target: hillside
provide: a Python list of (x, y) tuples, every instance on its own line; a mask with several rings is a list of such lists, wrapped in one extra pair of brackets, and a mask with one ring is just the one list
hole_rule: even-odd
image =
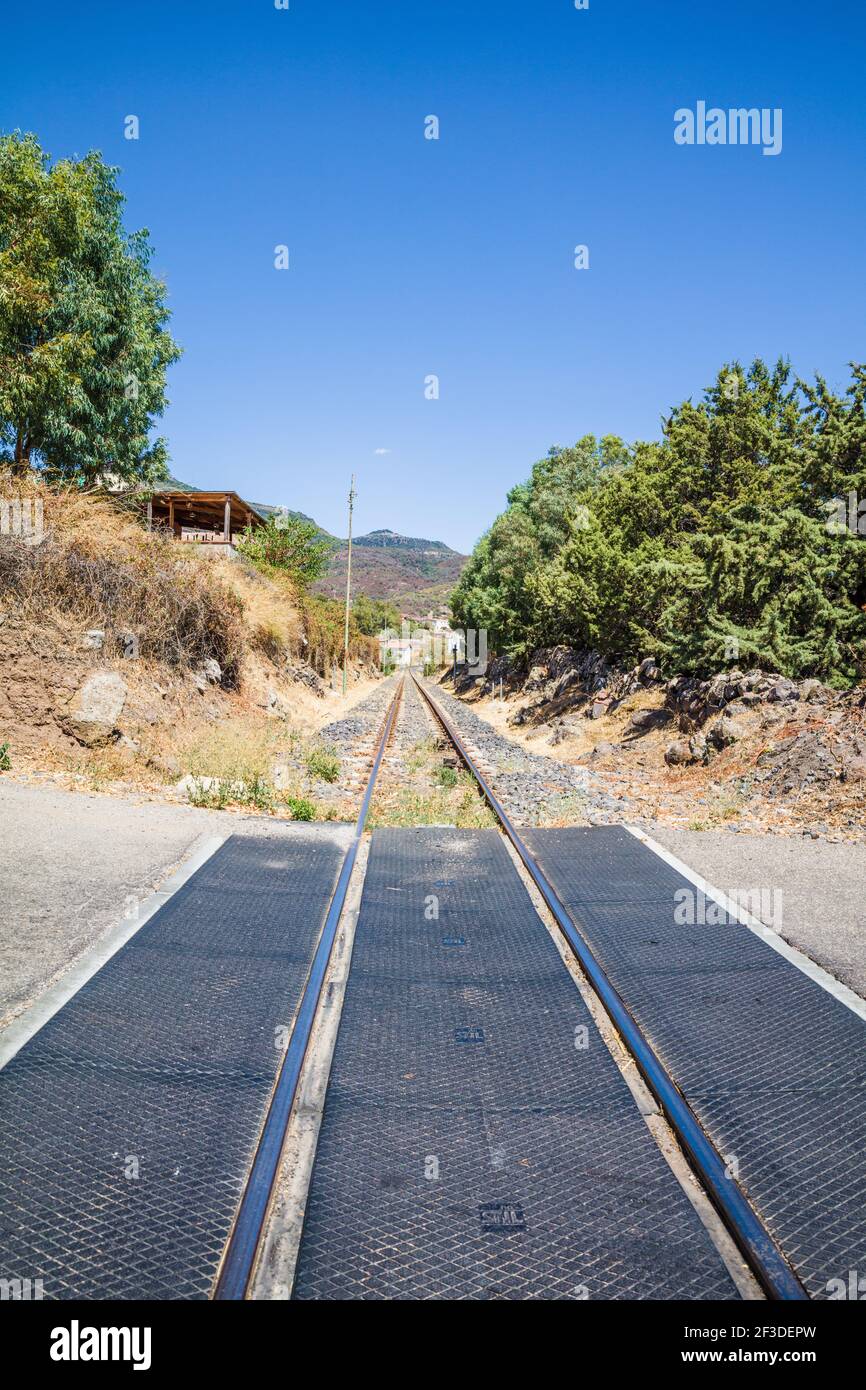
[[(447, 611), (451, 593), (460, 578), (468, 558), (439, 541), (404, 536), (388, 529), (378, 529), (353, 539), (353, 593), (363, 592), (372, 598), (390, 600), (411, 617), (422, 618), (429, 612)], [(319, 527), (320, 536), (327, 542), (332, 556), (327, 572), (313, 587), (313, 592), (332, 598), (341, 598), (345, 595), (348, 543)], [(200, 490), (173, 477), (168, 477), (159, 488), (192, 491)], [(264, 518), (278, 510), (274, 504), (250, 502)], [(286, 509), (294, 516), (309, 522), (315, 520), (301, 512)]]
[[(24, 486), (43, 506), (45, 529), (37, 544), (4, 533), (0, 543), (0, 772), (20, 777), (47, 776), (62, 785), (100, 790), (137, 790), (219, 807), (239, 803), (277, 814), (310, 817), (325, 794), (310, 769), (322, 763), (315, 732), (346, 706), (335, 671), (343, 650), (342, 606), (302, 594), (287, 576), (263, 574), (245, 560), (225, 557), (207, 547), (179, 544), (162, 533), (145, 531), (139, 519), (111, 498), (41, 487), (34, 479)], [(351, 629), (349, 706), (376, 680), (377, 644)], [(0, 497), (11, 485), (0, 471)]]
[[(467, 557), (451, 549), (442, 542), (403, 536), (388, 530), (377, 530), (353, 540), (352, 576), (354, 592), (363, 592), (374, 598), (390, 599), (402, 610), (416, 618), (448, 606), (448, 598), (467, 561)], [(341, 597), (345, 591), (348, 546), (342, 541), (326, 573), (315, 586), (316, 591), (331, 597)]]

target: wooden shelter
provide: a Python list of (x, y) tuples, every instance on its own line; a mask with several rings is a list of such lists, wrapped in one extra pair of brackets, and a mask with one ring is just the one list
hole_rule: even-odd
[(155, 526), (168, 527), (179, 540), (214, 544), (229, 545), (249, 526), (253, 528), (265, 525), (266, 519), (265, 508), (258, 509), (233, 491), (161, 490), (154, 493), (147, 505), (148, 530)]

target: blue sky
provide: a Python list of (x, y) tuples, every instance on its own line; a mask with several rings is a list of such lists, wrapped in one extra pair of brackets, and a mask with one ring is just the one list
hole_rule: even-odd
[[(287, 12), (268, 0), (148, 0), (144, 4), (44, 1), (4, 12), (0, 128), (34, 130), (55, 157), (97, 149), (121, 167), (129, 227), (149, 227), (185, 357), (171, 372), (164, 424), (175, 473), (201, 487), (225, 487), (302, 510), (342, 535), (349, 472), (358, 473), (357, 529), (384, 526), (469, 549), (537, 457), (588, 432), (657, 438), (661, 412), (707, 386), (724, 360), (787, 354), (798, 371), (845, 385), (849, 359), (866, 359), (864, 270), (866, 13), (861, 5), (777, 0), (701, 5), (645, 0), (594, 0), (580, 12), (571, 0), (291, 0)], [(782, 108), (784, 148), (776, 158), (753, 146), (685, 147), (674, 144), (674, 111), (702, 99), (712, 105)], [(589, 245), (590, 269), (574, 270), (573, 247)], [(289, 246), (290, 270), (274, 269), (274, 246)], [(124, 139), (124, 118), (139, 116), (140, 140)], [(424, 120), (438, 115), (440, 140), (424, 140)], [(439, 376), (440, 399), (425, 400), (424, 380)]]

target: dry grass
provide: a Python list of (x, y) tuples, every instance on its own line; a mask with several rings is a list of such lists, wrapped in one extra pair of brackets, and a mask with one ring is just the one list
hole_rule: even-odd
[(175, 742), (175, 750), (185, 770), (195, 777), (213, 777), (228, 781), (246, 782), (257, 778), (271, 778), (273, 765), (279, 760), (280, 753), (293, 747), (297, 737), (273, 721), (255, 725), (242, 718), (224, 720), (214, 725), (195, 727)]
[(467, 770), (453, 768), (443, 763), (441, 747), (435, 737), (428, 737), (406, 750), (401, 763), (401, 777), (395, 777), (390, 769), (384, 771), (377, 785), (367, 823), (368, 830), (383, 826), (411, 827), (437, 824), (468, 828), (490, 828), (496, 825), (495, 817), (480, 793), (474, 778)]
[[(196, 667), (209, 657), (220, 663), (226, 688), (237, 687), (245, 643), (240, 600), (204, 560), (159, 533), (147, 533), (136, 519), (108, 497), (72, 491), (57, 492), (31, 484), (13, 490), (43, 496), (46, 537), (38, 546), (6, 538), (0, 548), (0, 596), (34, 621), (69, 620), (115, 635), (126, 630), (137, 638), (139, 655), (176, 667)], [(0, 492), (13, 493), (12, 487), (0, 481)]]

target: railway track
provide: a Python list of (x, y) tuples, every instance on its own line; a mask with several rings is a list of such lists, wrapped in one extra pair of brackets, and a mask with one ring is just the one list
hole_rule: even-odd
[[(276, 859), (272, 842), (222, 850), (0, 1072), (0, 1105), (9, 1100), (10, 1129), (0, 1136), (0, 1155), (24, 1197), (0, 1180), (0, 1276), (16, 1260), (29, 1270), (49, 1266), (48, 1297), (208, 1297), (235, 1302), (253, 1295), (291, 1124), (313, 1055), (350, 884), (362, 903), (324, 1103), (294, 1264), (294, 1297), (582, 1297), (559, 1272), (583, 1261), (597, 1269), (604, 1297), (734, 1298), (750, 1280), (731, 1282), (731, 1263), (708, 1238), (643, 1122), (609, 1054), (597, 1049), (576, 1073), (561, 1033), (592, 1031), (595, 1005), (636, 1066), (702, 1191), (755, 1283), (773, 1301), (801, 1301), (813, 1296), (827, 1265), (787, 1257), (798, 1227), (781, 1223), (783, 1243), (763, 1216), (772, 1199), (753, 1174), (757, 1205), (681, 1082), (682, 1062), (668, 1044), (665, 1057), (597, 947), (546, 854), (508, 817), (488, 774), (435, 695), (412, 673), (398, 680), (374, 738), (365, 733), (358, 745), (371, 760), (355, 825), (340, 842), (303, 841), (294, 858)], [(498, 829), (377, 830), (368, 864), (359, 858), (377, 787), (400, 784), (408, 751), (433, 730), (471, 776)], [(120, 1149), (143, 1148), (154, 1131), (162, 1144), (150, 1157), (160, 1176), (156, 1203), (106, 1170), (102, 1129)], [(436, 1146), (455, 1146), (456, 1185), (411, 1182), (406, 1168)], [(181, 1000), (209, 977), (201, 1008), (213, 1010), (214, 1056), (184, 1028)], [(646, 894), (641, 867), (617, 868), (618, 841), (594, 869)], [(266, 1058), (267, 1019), (288, 1015), (293, 1020), (277, 1067)], [(50, 1120), (44, 1168), (26, 1173), (32, 1129), (47, 1114)], [(551, 941), (559, 933), (563, 960), (576, 962), (595, 1004), (588, 1014)], [(150, 960), (178, 975), (166, 999), (148, 999)], [(539, 1216), (530, 1240), (523, 1200), (506, 1186), (524, 1171)], [(632, 1275), (610, 1232), (639, 1229)], [(191, 1188), (173, 1192), (164, 1180), (181, 1146)], [(442, 899), (443, 923), (431, 928), (420, 906)], [(226, 896), (225, 928), (214, 934), (213, 903)], [(596, 1193), (582, 1190), (578, 1172), (605, 1177)], [(849, 1020), (826, 1016), (849, 1051)], [(70, 1189), (57, 1201), (56, 1171), (71, 1171)], [(107, 1061), (99, 1030), (121, 1034)], [(137, 1106), (146, 1116), (136, 1140), (129, 1133)], [(656, 1293), (652, 1267), (671, 1258)], [(529, 899), (529, 888), (548, 914), (553, 934)], [(91, 1259), (94, 1242), (103, 1252), (104, 1268)], [(138, 1055), (153, 1034), (155, 1055)], [(178, 1104), (190, 1107), (175, 1133)], [(76, 1125), (51, 1117), (72, 1110)], [(156, 1204), (157, 1233), (147, 1227)]]
[[(806, 1300), (806, 1292), (743, 1193), (727, 1174), (725, 1161), (716, 1150), (582, 936), (570, 914), (524, 842), (457, 730), (421, 682), (410, 672), (411, 690), (418, 693), (436, 724), (473, 777), (556, 922), (677, 1137), (695, 1173), (748, 1265), (769, 1299)], [(216, 1289), (217, 1299), (242, 1298), (249, 1285), (264, 1220), (279, 1165), (280, 1155), (352, 870), (376, 784), (404, 697), (405, 680), (401, 680), (383, 722), (352, 842), (330, 908), (248, 1184)]]

